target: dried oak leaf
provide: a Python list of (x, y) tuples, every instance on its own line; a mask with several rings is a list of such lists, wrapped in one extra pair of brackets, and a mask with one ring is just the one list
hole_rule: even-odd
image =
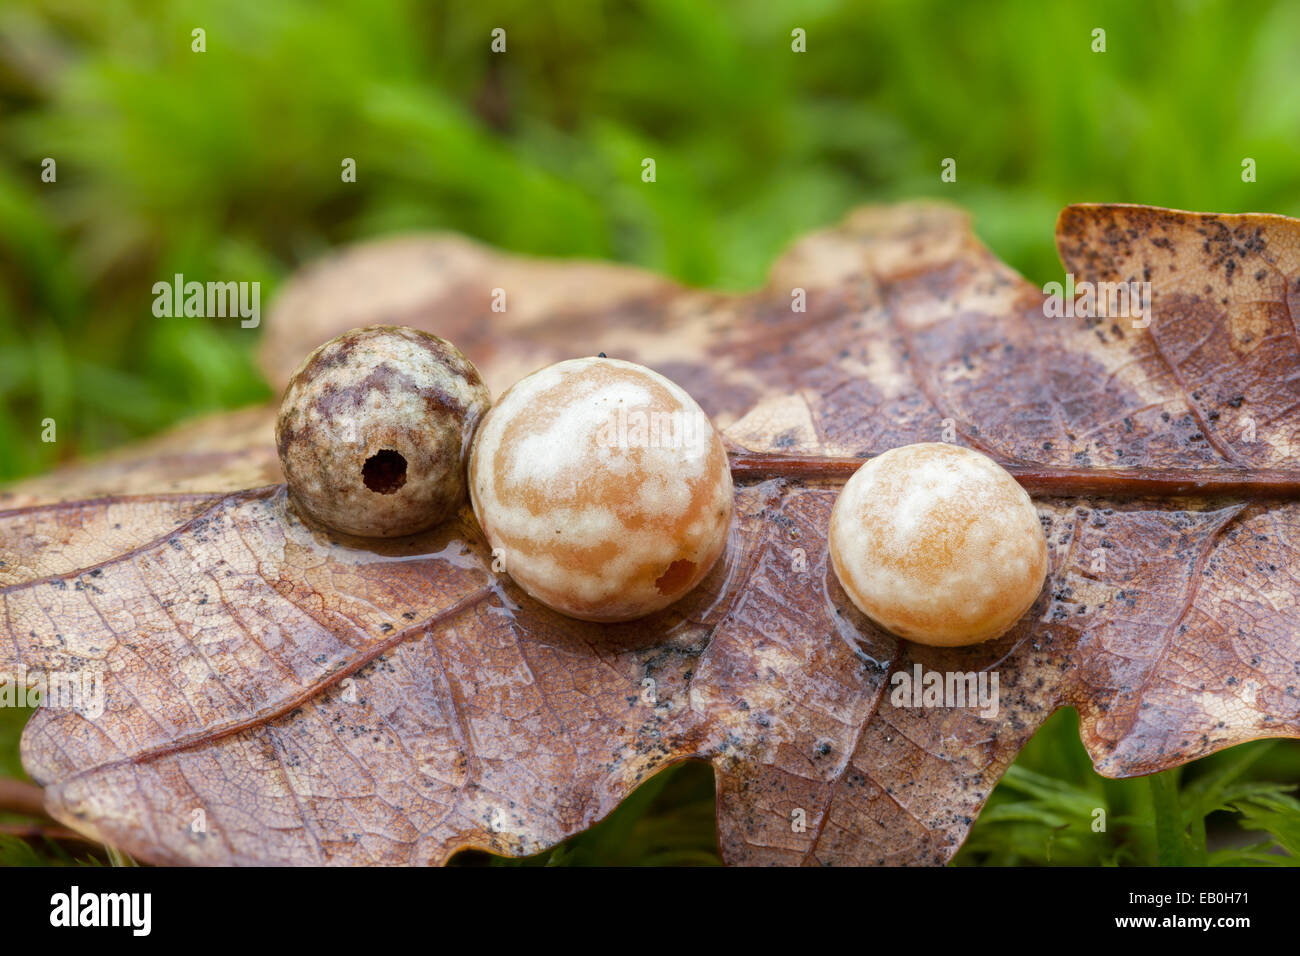
[[(418, 236), (367, 243), (320, 263), (290, 282), (268, 323), (263, 363), (277, 387), (310, 347), (346, 328), (375, 321), (416, 325), (455, 340), (479, 365), (495, 393), (545, 361), (600, 351), (644, 362), (684, 384), (725, 431), (737, 480), (737, 517), (726, 557), (693, 595), (650, 619), (611, 627), (553, 615), (495, 572), (471, 513), (421, 537), (376, 544), (323, 537), (289, 511), (276, 480), (267, 412), (240, 412), (104, 464), (19, 485), (0, 516), (1, 671), (103, 673), (107, 689), (102, 716), (42, 707), (24, 732), (22, 757), (56, 819), (145, 859), (169, 863), (441, 863), (461, 847), (514, 855), (538, 852), (603, 817), (648, 774), (681, 759), (710, 760), (717, 771), (720, 848), (729, 863), (943, 863), (954, 853), (1000, 774), (1050, 712), (1073, 704), (1096, 768), (1112, 777), (1153, 772), (1253, 737), (1300, 735), (1299, 488), (1300, 412), (1300, 222), (1271, 216), (1215, 216), (1139, 207), (1070, 206), (1057, 225), (1062, 258), (1079, 280), (1152, 282), (1150, 326), (1126, 320), (1045, 318), (1043, 293), (997, 261), (949, 207), (915, 204), (859, 210), (838, 227), (803, 239), (778, 263), (766, 288), (741, 297), (689, 290), (626, 268), (516, 259), (452, 237)], [(945, 432), (1004, 461), (1036, 495), (1053, 562), (1040, 602), (1010, 634), (983, 646), (943, 650), (896, 642), (853, 610), (827, 566), (824, 531), (838, 487), (864, 456)], [(996, 673), (1001, 705), (991, 718), (969, 708), (894, 706), (891, 676), (914, 669)], [(138, 494), (78, 501), (62, 499), (121, 481)], [(793, 290), (805, 291), (807, 312), (791, 311)]]

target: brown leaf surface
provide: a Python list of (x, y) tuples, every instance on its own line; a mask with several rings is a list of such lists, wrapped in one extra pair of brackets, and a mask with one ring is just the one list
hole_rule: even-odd
[[(733, 863), (939, 863), (949, 858), (1018, 748), (1056, 707), (1079, 707), (1084, 741), (1103, 774), (1147, 774), (1252, 737), (1300, 734), (1297, 547), (1300, 542), (1300, 342), (1296, 329), (1299, 222), (1272, 216), (1212, 216), (1136, 207), (1069, 207), (1057, 227), (1063, 260), (1080, 280), (1151, 279), (1155, 310), (1147, 330), (1119, 322), (1044, 318), (1041, 292), (994, 259), (951, 208), (919, 204), (860, 210), (839, 227), (804, 239), (776, 265), (769, 286), (745, 297), (692, 291), (622, 267), (520, 260), (450, 237), (406, 237), (359, 245), (291, 281), (268, 321), (263, 364), (278, 387), (309, 348), (346, 328), (378, 321), (417, 325), (458, 342), (497, 393), (539, 364), (596, 351), (644, 362), (684, 384), (725, 430), (737, 479), (737, 517), (726, 559), (686, 601), (640, 623), (598, 626), (555, 616), (494, 572), (471, 513), (421, 537), (382, 544), (327, 539), (295, 520), (278, 485), (265, 413), (243, 412), (104, 465), (29, 484), (0, 517), (0, 594), (8, 640), (0, 643), (0, 667), (107, 673), (106, 711), (98, 719), (42, 708), (24, 734), (23, 757), (57, 819), (151, 861), (225, 863), (438, 863), (463, 846), (516, 855), (536, 852), (603, 817), (644, 777), (679, 759), (711, 760), (718, 772), (720, 845)], [(947, 418), (961, 440), (1008, 463), (1035, 494), (1052, 550), (1052, 575), (1037, 605), (1011, 634), (983, 646), (944, 650), (905, 644), (877, 631), (849, 605), (828, 567), (824, 530), (838, 487), (863, 455), (940, 436)], [(914, 667), (998, 674), (1000, 712), (892, 705), (890, 676)], [(54, 504), (78, 491), (141, 494)], [(790, 311), (793, 287), (807, 290), (808, 312)], [(494, 288), (506, 290), (508, 312), (490, 312)], [(206, 812), (207, 833), (192, 832), (193, 811)]]
[[(282, 481), (273, 435), (275, 408), (259, 406), (193, 420), (145, 441), (136, 443), (89, 463), (62, 467), (44, 475), (0, 488), (0, 508), (12, 510), (37, 505), (133, 495), (214, 493), (236, 491)], [(0, 549), (6, 542), (0, 537)]]

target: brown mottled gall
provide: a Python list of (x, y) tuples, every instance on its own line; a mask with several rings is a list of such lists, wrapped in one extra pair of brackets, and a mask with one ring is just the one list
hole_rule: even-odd
[(389, 537), (420, 532), (447, 518), (466, 499), (465, 466), (474, 430), (491, 403), (489, 393), (473, 364), (449, 342), (431, 334), (405, 327), (375, 326), (350, 330), (315, 349), (298, 368), (287, 387), (276, 424), (277, 449), (292, 500), (299, 512), (332, 530), (358, 536)]

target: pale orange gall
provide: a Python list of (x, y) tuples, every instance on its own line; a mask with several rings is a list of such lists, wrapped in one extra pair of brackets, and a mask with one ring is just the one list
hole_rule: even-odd
[(685, 595), (704, 578), (724, 550), (733, 509), (733, 489), (725, 448), (707, 416), (681, 387), (648, 368), (616, 359), (586, 358), (561, 362), (527, 376), (503, 394), (483, 422), (473, 448), (469, 469), (471, 501), (489, 543), (504, 562), (504, 570), (531, 596), (565, 615), (596, 621), (624, 621), (659, 610)]
[(846, 483), (832, 511), (828, 546), (835, 573), (852, 603), (880, 626), (905, 639), (929, 645), (956, 646), (988, 641), (1006, 632), (1026, 613), (1041, 591), (1048, 565), (1047, 546), (1037, 512), (1027, 493), (1008, 472), (987, 456), (969, 449), (943, 443), (920, 443), (892, 449), (865, 463)]
[(326, 528), (357, 536), (386, 537), (417, 533), (447, 518), (466, 498), (466, 466), (472, 433), (491, 403), (488, 391), (473, 364), (448, 341), (412, 328), (375, 326), (348, 331), (317, 348), (300, 365), (286, 388), (276, 425), (277, 448), (292, 502), (300, 512)]

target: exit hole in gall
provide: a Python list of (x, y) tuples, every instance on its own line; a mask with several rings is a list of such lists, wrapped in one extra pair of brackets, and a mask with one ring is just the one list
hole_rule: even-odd
[(393, 494), (403, 487), (406, 481), (407, 462), (403, 456), (396, 451), (384, 449), (369, 457), (364, 463), (362, 471), (363, 482), (368, 489), (379, 494)]

